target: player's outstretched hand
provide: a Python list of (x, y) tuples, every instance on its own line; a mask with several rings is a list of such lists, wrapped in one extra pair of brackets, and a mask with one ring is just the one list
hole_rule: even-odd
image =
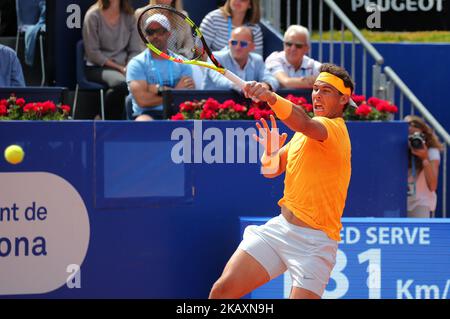
[(256, 124), (260, 137), (253, 133), (253, 137), (255, 140), (263, 145), (266, 151), (266, 155), (269, 156), (279, 151), (280, 148), (282, 148), (287, 138), (286, 132), (280, 135), (276, 123), (276, 121), (273, 115), (270, 115), (270, 119), (272, 127), (270, 130), (268, 124), (264, 118), (260, 119), (261, 125), (258, 121)]

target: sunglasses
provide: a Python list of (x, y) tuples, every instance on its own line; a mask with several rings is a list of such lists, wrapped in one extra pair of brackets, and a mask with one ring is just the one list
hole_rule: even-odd
[(160, 28), (156, 29), (148, 29), (145, 31), (148, 36), (152, 36), (156, 34), (157, 35), (159, 36), (164, 34), (168, 32), (167, 31), (165, 28)]
[(302, 49), (305, 45), (302, 43), (294, 43), (286, 41), (285, 43), (284, 41), (284, 45), (288, 46), (286, 47), (291, 47), (292, 45), (296, 45), (294, 46), (298, 49)]
[(249, 42), (245, 41), (231, 40), (230, 42), (232, 46), (237, 46), (239, 44), (241, 48), (247, 48), (249, 44)]

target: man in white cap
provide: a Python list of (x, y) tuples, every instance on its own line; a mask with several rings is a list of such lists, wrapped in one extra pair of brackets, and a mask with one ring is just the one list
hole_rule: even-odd
[[(194, 89), (195, 87), (192, 77), (192, 70), (190, 66), (169, 61), (161, 57), (149, 49), (147, 49), (135, 57), (129, 62), (127, 70), (127, 83), (132, 96), (133, 112), (134, 118), (146, 114), (145, 118), (162, 119), (163, 114), (162, 95), (162, 91), (170, 89)], [(173, 55), (168, 49), (168, 45), (171, 34), (171, 26), (167, 17), (161, 14), (156, 14), (151, 16), (147, 19), (145, 31), (149, 41), (151, 43), (162, 52), (169, 55)]]

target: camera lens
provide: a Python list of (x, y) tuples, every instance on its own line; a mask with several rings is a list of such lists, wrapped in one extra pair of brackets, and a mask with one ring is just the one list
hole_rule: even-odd
[(423, 137), (420, 133), (415, 133), (409, 136), (409, 140), (411, 148), (416, 149), (422, 149), (425, 143), (425, 141)]

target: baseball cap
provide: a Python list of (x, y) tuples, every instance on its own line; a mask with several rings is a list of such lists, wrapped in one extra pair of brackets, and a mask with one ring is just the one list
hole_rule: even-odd
[(161, 14), (153, 14), (145, 21), (145, 25), (147, 29), (148, 28), (150, 24), (154, 22), (158, 23), (165, 29), (170, 32), (171, 30), (170, 23), (167, 17)]

